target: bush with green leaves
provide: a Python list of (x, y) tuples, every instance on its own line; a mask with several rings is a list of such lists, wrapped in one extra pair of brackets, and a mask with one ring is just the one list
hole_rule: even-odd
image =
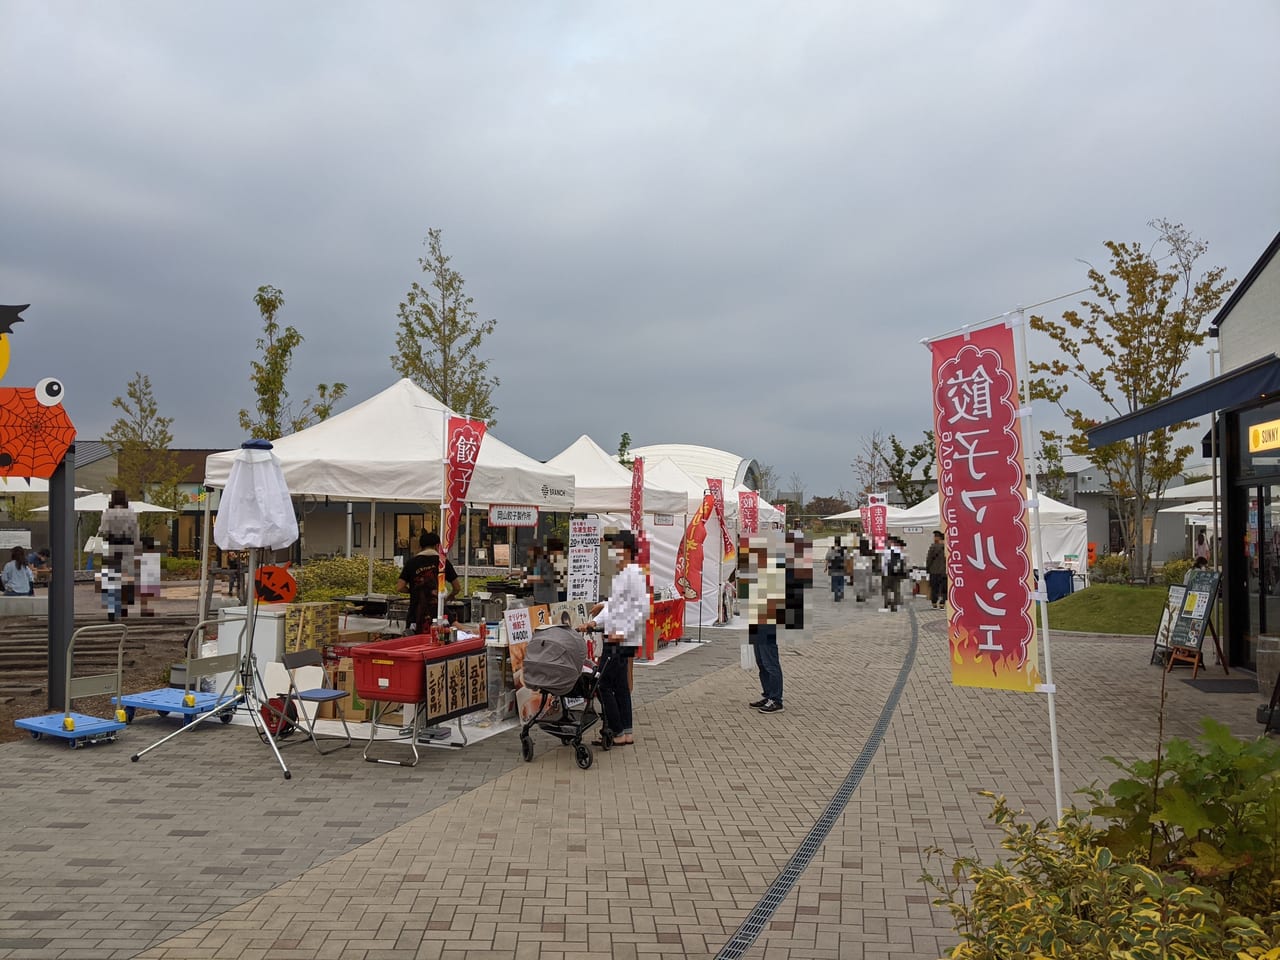
[[(369, 558), (352, 557), (309, 561), (300, 567), (291, 568), (298, 584), (298, 602), (326, 601), (348, 594), (365, 594), (368, 584)], [(399, 578), (399, 568), (389, 562), (374, 561), (373, 593), (392, 593)]]
[(1111, 553), (1098, 557), (1092, 570), (1091, 577), (1095, 582), (1110, 583), (1127, 583), (1131, 576), (1131, 571), (1129, 558), (1123, 554)]
[(1164, 585), (1183, 585), (1185, 574), (1193, 567), (1193, 560), (1179, 559), (1166, 562), (1161, 571)]
[[(1172, 740), (1158, 762), (1115, 763), (1127, 774), (1103, 792), (1096, 787), (1081, 792), (1093, 802), (1090, 811), (1069, 810), (1057, 827), (1010, 810), (1004, 797), (996, 797), (992, 817), (1002, 833), (1006, 859), (988, 865), (973, 857), (957, 857), (937, 876), (927, 872), (922, 880), (940, 895), (933, 903), (948, 908), (962, 941), (946, 954), (953, 960), (1038, 960), (1055, 956), (1086, 960), (1153, 960), (1169, 958), (1280, 960), (1280, 744), (1268, 739), (1241, 740), (1220, 724), (1206, 718), (1200, 750), (1184, 740)], [(945, 863), (947, 855), (935, 847), (926, 854)]]

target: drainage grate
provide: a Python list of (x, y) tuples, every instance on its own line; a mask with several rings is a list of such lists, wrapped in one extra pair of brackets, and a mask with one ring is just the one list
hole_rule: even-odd
[(833, 827), (842, 814), (879, 748), (903, 691), (913, 665), (918, 643), (918, 625), (914, 610), (908, 606), (912, 630), (911, 642), (895, 684), (869, 737), (841, 785), (782, 870), (737, 930), (716, 955), (716, 960), (734, 960), (741, 957), (752, 945), (818, 852)]

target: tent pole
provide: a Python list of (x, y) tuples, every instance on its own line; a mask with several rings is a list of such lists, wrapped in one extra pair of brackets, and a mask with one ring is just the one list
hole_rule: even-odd
[(471, 504), (467, 502), (464, 506), (466, 513), (466, 522), (465, 543), (463, 559), (463, 576), (464, 582), (463, 593), (464, 597), (469, 595), (469, 571), (471, 555)]
[(373, 579), (373, 569), (374, 559), (373, 555), (374, 533), (374, 529), (376, 514), (376, 500), (370, 500), (370, 507), (368, 560), (367, 583), (366, 595), (372, 595)]
[(352, 553), (353, 539), (354, 510), (352, 502), (348, 501), (346, 505), (346, 525), (345, 548), (344, 556), (349, 559)]
[(198, 609), (200, 611), (198, 619), (208, 619), (209, 611), (211, 606), (212, 588), (211, 579), (209, 575), (209, 547), (210, 535), (212, 490), (206, 486), (205, 500), (202, 520), (200, 579)]

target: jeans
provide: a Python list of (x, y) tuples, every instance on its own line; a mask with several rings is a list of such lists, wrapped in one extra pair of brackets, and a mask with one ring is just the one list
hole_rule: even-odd
[(776, 624), (749, 625), (748, 638), (753, 646), (762, 689), (762, 695), (766, 698), (781, 703), (783, 698), (783, 678), (776, 635), (778, 630)]
[(622, 651), (621, 644), (605, 644), (602, 655), (603, 662), (600, 675), (599, 692), (605, 715), (605, 721), (612, 735), (617, 736), (631, 733), (633, 722), (632, 698), (629, 684), (628, 667), (629, 659)]
[(831, 574), (831, 587), (833, 595), (835, 601), (843, 600), (845, 583), (845, 576), (842, 574)]

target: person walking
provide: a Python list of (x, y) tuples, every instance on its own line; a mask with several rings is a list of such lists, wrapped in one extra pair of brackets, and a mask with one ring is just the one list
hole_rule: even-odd
[(926, 571), (929, 577), (931, 606), (935, 609), (946, 606), (947, 592), (946, 560), (945, 539), (943, 532), (936, 529), (933, 534), (933, 541), (929, 548), (926, 559)]
[(841, 543), (841, 537), (835, 536), (833, 545), (827, 552), (825, 558), (826, 572), (830, 575), (831, 587), (834, 602), (841, 602), (844, 595), (845, 579), (846, 553)]

